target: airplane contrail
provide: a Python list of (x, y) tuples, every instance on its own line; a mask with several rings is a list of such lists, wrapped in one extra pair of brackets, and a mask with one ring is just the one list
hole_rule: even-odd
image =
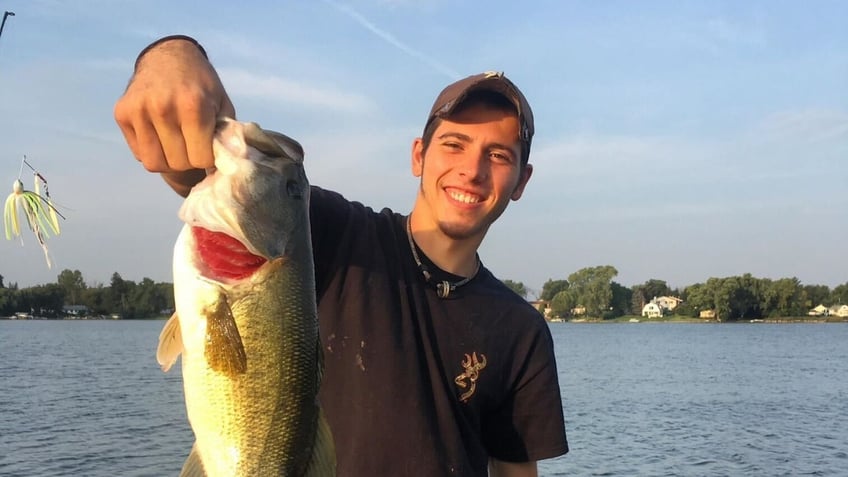
[(429, 66), (440, 73), (444, 74), (454, 80), (459, 79), (460, 75), (457, 72), (422, 53), (406, 45), (389, 33), (379, 28), (365, 17), (348, 6), (339, 3), (333, 0), (323, 0), (323, 1), (350, 17), (362, 26), (389, 44), (397, 48), (408, 55), (421, 60)]

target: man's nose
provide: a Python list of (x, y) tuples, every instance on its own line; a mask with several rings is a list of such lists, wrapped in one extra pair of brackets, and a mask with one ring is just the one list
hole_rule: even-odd
[(463, 159), (460, 169), (460, 174), (474, 181), (481, 181), (486, 178), (489, 172), (489, 162), (486, 153), (482, 151), (468, 153)]

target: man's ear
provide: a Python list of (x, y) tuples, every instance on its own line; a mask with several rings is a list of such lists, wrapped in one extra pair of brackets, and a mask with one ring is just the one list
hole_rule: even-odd
[(532, 174), (533, 170), (533, 165), (528, 163), (524, 166), (519, 179), (518, 183), (515, 188), (511, 196), (511, 200), (517, 201), (522, 196), (524, 189)]
[(411, 170), (414, 177), (421, 177), (422, 173), (423, 173), (424, 151), (423, 141), (422, 138), (416, 138), (413, 142), (412, 146), (411, 159)]

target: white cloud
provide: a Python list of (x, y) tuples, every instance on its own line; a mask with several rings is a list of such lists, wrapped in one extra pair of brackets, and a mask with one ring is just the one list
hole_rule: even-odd
[(222, 68), (218, 71), (231, 96), (235, 97), (239, 96), (247, 98), (259, 98), (265, 101), (273, 101), (285, 104), (296, 104), (330, 110), (359, 113), (367, 113), (375, 109), (375, 104), (365, 96), (345, 92), (329, 87), (322, 87), (272, 75), (256, 74), (240, 68)]
[(535, 146), (531, 156), (531, 161), (538, 169), (557, 176), (567, 177), (571, 180), (589, 177), (599, 180), (617, 182), (654, 178), (660, 181), (667, 181), (671, 177), (678, 177), (699, 164), (703, 164), (715, 155), (711, 152), (716, 146), (699, 141), (683, 138), (656, 136), (633, 136), (583, 133), (564, 137), (560, 142)]
[(367, 127), (355, 128), (341, 132), (319, 132), (299, 137), (306, 151), (306, 165), (310, 180), (314, 184), (341, 193), (350, 199), (358, 201), (375, 208), (389, 207), (399, 211), (409, 206), (413, 197), (417, 180), (412, 177), (410, 167), (410, 155), (411, 139), (415, 133), (403, 128), (389, 127), (382, 129), (379, 135), (368, 134)]
[(777, 113), (764, 117), (750, 126), (728, 135), (693, 137), (689, 135), (669, 136), (582, 133), (564, 136), (557, 142), (534, 145), (531, 161), (537, 168), (533, 181), (586, 189), (594, 187), (624, 187), (631, 189), (667, 184), (686, 183), (694, 187), (700, 184), (746, 183), (746, 187), (764, 186), (777, 183), (782, 184), (831, 173), (836, 169), (845, 169), (843, 154), (848, 150), (848, 113), (839, 110), (804, 109)]
[(81, 68), (84, 69), (94, 70), (102, 72), (125, 74), (128, 78), (133, 68), (133, 59), (129, 58), (93, 58), (91, 59), (86, 59), (79, 62)]
[(786, 143), (797, 142), (807, 146), (811, 143), (832, 142), (840, 142), (848, 145), (848, 112), (835, 110), (821, 109), (801, 109), (803, 110), (785, 111), (775, 113), (765, 118), (753, 128), (750, 134), (762, 141)]
[(403, 42), (392, 34), (381, 28), (361, 14), (352, 8), (339, 2), (332, 0), (323, 0), (323, 2), (332, 6), (352, 19), (367, 30), (375, 35), (384, 42), (401, 51), (407, 55), (419, 60), (435, 71), (443, 74), (453, 80), (459, 79), (461, 75), (453, 69), (445, 65), (439, 61), (422, 52), (417, 50)]
[(759, 18), (746, 23), (729, 21), (727, 18), (714, 18), (707, 21), (706, 28), (707, 33), (721, 43), (746, 46), (764, 46), (767, 42), (767, 34)]

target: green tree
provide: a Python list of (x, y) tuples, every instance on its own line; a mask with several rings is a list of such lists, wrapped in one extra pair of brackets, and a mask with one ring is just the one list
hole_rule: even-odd
[(706, 307), (701, 309), (715, 309), (716, 317), (719, 321), (734, 321), (749, 318), (754, 318), (762, 316), (761, 305), (763, 298), (762, 286), (761, 281), (748, 274), (741, 276), (708, 279), (702, 290), (690, 289), (690, 299), (695, 301), (696, 306), (702, 305)]
[(118, 312), (126, 315), (129, 310), (128, 295), (130, 287), (130, 283), (124, 280), (118, 272), (114, 272), (110, 281), (110, 291), (108, 295), (108, 299), (105, 304), (109, 309), (109, 313)]
[(57, 284), (48, 284), (31, 287), (21, 290), (21, 300), (18, 306), (23, 310), (28, 310), (33, 312), (35, 316), (53, 318), (60, 316), (64, 302), (64, 290)]
[(595, 317), (603, 317), (609, 313), (613, 294), (611, 284), (611, 280), (619, 273), (612, 265), (599, 266), (583, 268), (573, 273), (568, 277), (569, 285), (568, 292), (576, 303), (585, 307), (588, 315)]
[(820, 304), (828, 306), (834, 304), (830, 302), (831, 296), (831, 291), (827, 285), (804, 285), (803, 289), (806, 299), (802, 309), (807, 311), (812, 308)]
[(567, 289), (559, 292), (550, 300), (551, 312), (554, 317), (564, 318), (571, 314), (571, 310), (577, 306), (571, 293)]
[(699, 317), (701, 311), (710, 310), (714, 308), (714, 304), (712, 299), (712, 295), (705, 283), (696, 283), (685, 288), (683, 294), (684, 303), (679, 306), (678, 314), (682, 315), (686, 315), (694, 317)]
[(762, 289), (760, 280), (747, 273), (740, 277), (730, 277), (729, 281), (735, 287), (731, 293), (730, 298), (731, 313), (729, 319), (734, 320), (756, 318), (760, 318), (762, 315), (760, 304), (762, 300)]
[(16, 290), (14, 290), (3, 287), (4, 288), (0, 288), (0, 316), (11, 316), (16, 310)]
[(798, 278), (783, 278), (776, 280), (763, 280), (762, 308), (764, 316), (777, 317), (798, 316), (802, 313), (801, 306), (804, 295), (802, 287)]
[(509, 279), (504, 279), (506, 280), (502, 280), (503, 283), (521, 297), (526, 299), (528, 291), (525, 285), (521, 282), (517, 282)]
[(100, 285), (92, 287), (88, 287), (83, 291), (81, 300), (82, 304), (88, 307), (92, 314), (99, 315), (109, 315), (113, 310), (109, 304), (111, 303), (110, 294), (111, 290)]
[(173, 283), (160, 282), (156, 284), (158, 294), (163, 297), (164, 303), (163, 310), (174, 310), (175, 308), (174, 298)]
[(80, 300), (81, 300), (82, 294), (86, 287), (82, 274), (79, 270), (73, 270), (65, 269), (57, 276), (57, 283), (64, 291), (67, 303), (65, 304), (77, 305)]
[(630, 313), (636, 315), (640, 315), (641, 311), (648, 302), (649, 299), (646, 297), (646, 293), (644, 289), (644, 286), (640, 284), (641, 285), (634, 285), (631, 290)]
[(830, 301), (832, 305), (848, 304), (848, 281), (844, 284), (838, 285), (832, 290), (831, 295)]
[(630, 310), (632, 299), (632, 290), (614, 281), (610, 284), (612, 292), (612, 300), (611, 302), (612, 312), (610, 317), (615, 317), (627, 314)]
[(673, 294), (665, 281), (656, 279), (650, 279), (642, 284), (632, 287), (632, 294), (630, 310), (633, 314), (639, 315), (646, 304), (655, 298), (662, 296), (669, 296)]
[(672, 294), (671, 290), (668, 286), (666, 281), (655, 279), (650, 279), (642, 285), (642, 288), (648, 301), (661, 296), (668, 296)]
[(159, 315), (161, 310), (167, 307), (168, 301), (163, 288), (158, 286), (153, 280), (145, 277), (141, 282), (132, 287), (130, 292), (129, 307), (132, 311), (129, 317), (134, 318), (148, 318)]
[(568, 280), (558, 280), (548, 279), (543, 285), (542, 291), (539, 297), (540, 300), (551, 300), (560, 292), (568, 289), (569, 285)]
[(715, 311), (716, 315), (716, 319), (720, 321), (727, 320), (730, 313), (730, 295), (732, 292), (732, 287), (725, 281), (727, 279), (711, 277), (706, 282), (707, 291), (711, 296), (712, 307)]

